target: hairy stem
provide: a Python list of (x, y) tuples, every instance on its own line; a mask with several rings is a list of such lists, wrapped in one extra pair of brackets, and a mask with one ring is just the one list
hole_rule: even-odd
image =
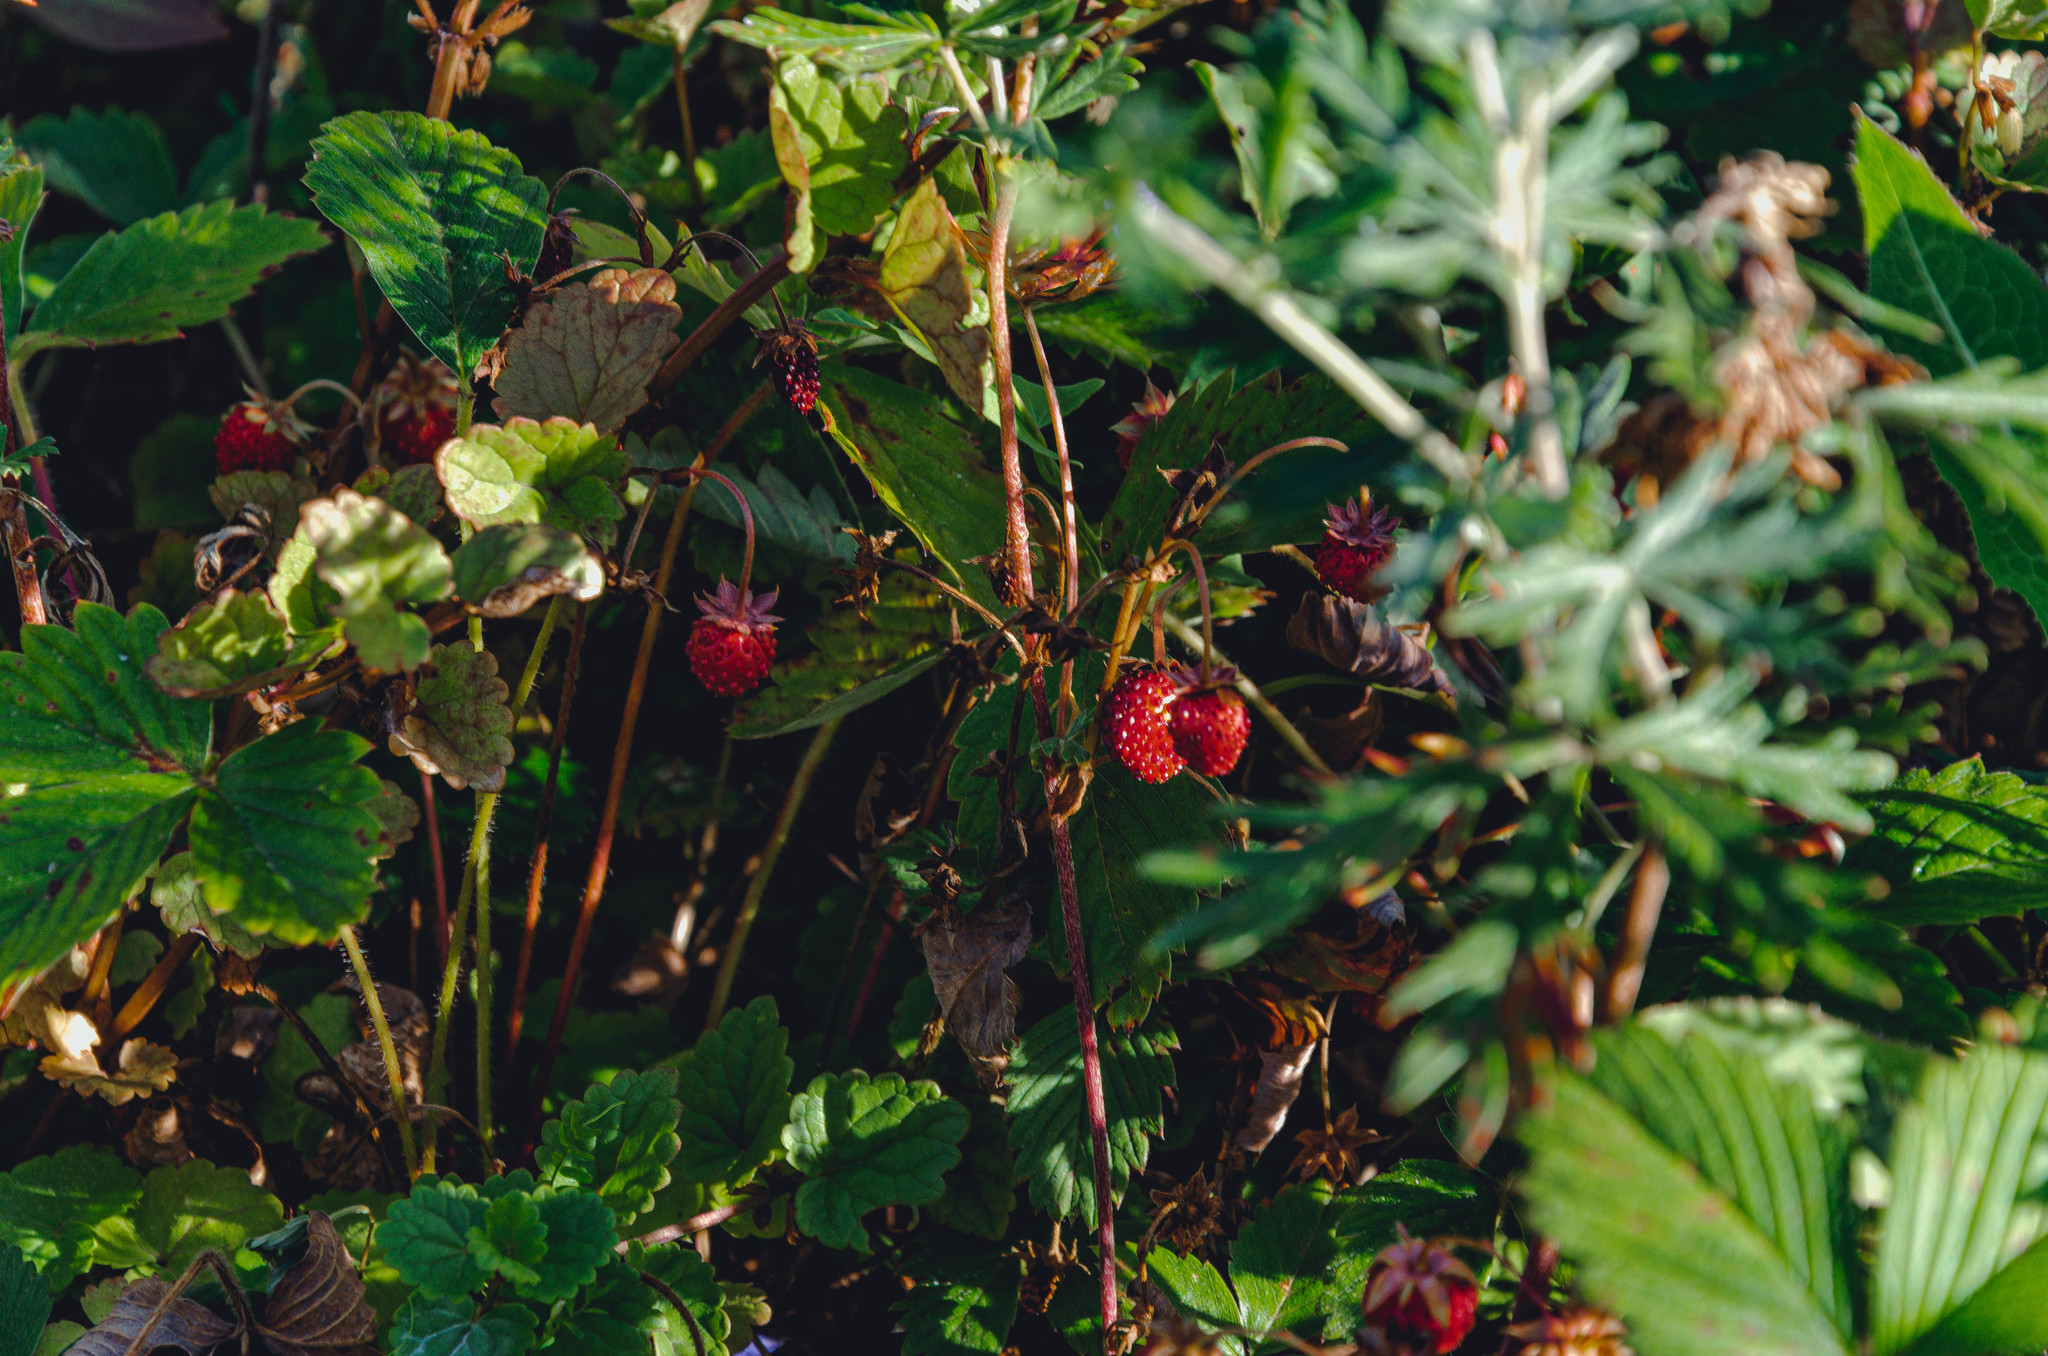
[(988, 292), (991, 309), (991, 354), (997, 390), (1002, 472), (1006, 499), (1006, 550), (1010, 572), (1019, 596), (1002, 600), (1007, 606), (1017, 606), (1032, 597), (1030, 547), (1024, 499), (1024, 485), (1017, 434), (1011, 336), (1007, 313), (1006, 269), (1009, 238), (1019, 191), (1017, 177), (1004, 171), (999, 159), (990, 156), (988, 162), (995, 193), (988, 260)]
[[(340, 931), (340, 938), (353, 970), (376, 1036), (385, 1068), (408, 1178), (417, 1176), (421, 1169), (421, 1161), (416, 1150), (399, 1059), (383, 1007), (364, 954), (355, 935), (353, 927), (344, 925)], [(430, 1139), (427, 1153), (433, 1152)]]
[(363, 1126), (395, 1174), (409, 1177), (409, 1170), (395, 1142), (386, 1139), (380, 1119), (371, 1108), (363, 1091), (352, 1077), (342, 1070), (317, 1033), (270, 986), (254, 981), (249, 989), (270, 1005), (286, 1023), (294, 1028), (325, 1073), (351, 1101)]
[(523, 1007), (530, 978), (534, 944), (539, 921), (561, 762), (573, 703), (589, 609), (587, 604), (579, 604), (564, 667), (563, 688), (550, 741), (548, 766), (537, 823), (536, 841), (529, 869), (520, 948), (508, 1017), (507, 1053), (514, 1056), (523, 1032)]
[(0, 541), (8, 555), (17, 594), (21, 618), (23, 625), (39, 625), (48, 623), (47, 605), (37, 572), (24, 495), (12, 488), (0, 487)]
[(728, 1002), (754, 919), (796, 816), (840, 726), (840, 720), (835, 718), (819, 726), (795, 773), (756, 870), (748, 885), (718, 972), (705, 1024), (707, 1030), (717, 1025)]

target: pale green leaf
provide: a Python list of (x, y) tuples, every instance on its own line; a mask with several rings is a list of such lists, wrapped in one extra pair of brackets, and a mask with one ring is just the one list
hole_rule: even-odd
[(625, 509), (616, 489), (628, 466), (615, 438), (600, 434), (593, 425), (555, 416), (542, 421), (516, 416), (502, 425), (474, 424), (464, 437), (445, 443), (436, 455), (436, 465), (451, 509), (463, 520), (478, 527), (510, 523), (542, 523), (583, 536), (601, 547), (610, 545)]
[(816, 19), (785, 10), (764, 7), (740, 22), (721, 20), (710, 25), (712, 32), (747, 45), (782, 53), (805, 53), (824, 63), (851, 72), (880, 71), (905, 64), (937, 46), (940, 35), (935, 25), (914, 10), (891, 16), (891, 23), (845, 24)]
[[(879, 82), (856, 80), (843, 85), (822, 75), (806, 57), (791, 54), (777, 64), (770, 106), (784, 116), (771, 122), (779, 161), (798, 156), (808, 168), (803, 184), (816, 226), (830, 235), (862, 235), (871, 232), (896, 195), (895, 180), (906, 168), (909, 115), (889, 100), (887, 88)], [(720, 25), (723, 32), (748, 25)]]
[(237, 694), (269, 686), (308, 670), (341, 642), (338, 626), (294, 638), (283, 615), (263, 592), (243, 593), (231, 588), (215, 594), (159, 638), (158, 648), (145, 665), (150, 677), (160, 688), (175, 696), (208, 699)]
[(574, 534), (538, 523), (507, 523), (478, 530), (450, 557), (454, 592), (485, 618), (519, 617), (543, 598), (565, 594), (573, 602), (593, 602), (602, 592), (604, 581), (603, 563)]
[(94, 1263), (95, 1228), (106, 1220), (126, 1216), (141, 1198), (143, 1177), (109, 1150), (100, 1146), (72, 1145), (46, 1156), (28, 1159), (0, 1177), (0, 1244), (22, 1252), (41, 1271), (50, 1285), (59, 1290)]
[(408, 756), (427, 776), (440, 775), (456, 790), (501, 791), (514, 751), (509, 737), (515, 720), (509, 705), (510, 688), (498, 674), (497, 659), (489, 650), (478, 651), (466, 640), (434, 646), (415, 679), (409, 708), (389, 732), (388, 747), (395, 756)]
[(248, 1238), (271, 1231), (283, 1223), (283, 1207), (273, 1195), (251, 1184), (246, 1170), (222, 1167), (195, 1158), (177, 1166), (156, 1168), (143, 1180), (140, 1200), (133, 1210), (101, 1221), (97, 1226), (97, 1260), (102, 1264), (133, 1272), (178, 1274), (201, 1250), (216, 1249), (230, 1255)]
[[(408, 670), (427, 660), (431, 637), (424, 620), (401, 608), (437, 601), (451, 591), (451, 564), (440, 543), (386, 502), (339, 487), (332, 496), (303, 504), (295, 540), (313, 548), (312, 570), (337, 599), (326, 606), (341, 621), (364, 666), (386, 672)], [(271, 591), (296, 630), (316, 597), (300, 603), (289, 583), (286, 597), (279, 599), (276, 579)], [(303, 586), (304, 563), (292, 561), (293, 573)], [(289, 563), (281, 556), (280, 576)]]

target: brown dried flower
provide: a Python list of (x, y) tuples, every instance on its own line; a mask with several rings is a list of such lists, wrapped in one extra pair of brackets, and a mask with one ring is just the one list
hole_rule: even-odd
[(1358, 1126), (1358, 1111), (1353, 1107), (1338, 1113), (1328, 1129), (1311, 1128), (1297, 1134), (1296, 1139), (1301, 1146), (1289, 1170), (1304, 1182), (1323, 1175), (1339, 1186), (1355, 1182), (1364, 1169), (1359, 1150), (1383, 1137), (1378, 1132)]
[(1561, 1311), (1506, 1328), (1506, 1334), (1527, 1344), (1520, 1349), (1519, 1356), (1634, 1356), (1633, 1350), (1621, 1341), (1628, 1330), (1619, 1320), (1599, 1309), (1587, 1306), (1572, 1306)]
[(1149, 1192), (1154, 1208), (1149, 1234), (1183, 1257), (1207, 1241), (1221, 1227), (1224, 1204), (1214, 1193), (1203, 1170), (1198, 1169), (1193, 1177), (1169, 1190)]

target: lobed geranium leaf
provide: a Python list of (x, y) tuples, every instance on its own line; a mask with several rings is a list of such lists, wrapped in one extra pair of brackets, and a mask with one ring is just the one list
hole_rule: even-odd
[(463, 520), (477, 527), (513, 523), (542, 523), (580, 535), (602, 547), (609, 546), (625, 510), (616, 488), (628, 467), (615, 438), (599, 433), (593, 425), (556, 416), (540, 421), (516, 416), (502, 425), (474, 424), (464, 437), (445, 443), (436, 455), (436, 466), (451, 509)]
[(132, 1210), (101, 1220), (96, 1226), (96, 1261), (120, 1269), (175, 1276), (201, 1251), (212, 1248), (230, 1255), (248, 1238), (271, 1231), (283, 1223), (283, 1208), (274, 1196), (251, 1183), (246, 1170), (217, 1166), (194, 1158), (180, 1165), (155, 1168), (143, 1181), (139, 1201)]
[[(329, 497), (303, 504), (295, 541), (312, 548), (311, 568), (336, 598), (327, 609), (342, 620), (346, 634), (366, 667), (386, 672), (408, 670), (427, 660), (431, 635), (424, 620), (400, 608), (437, 601), (451, 590), (451, 565), (439, 542), (386, 502), (342, 487)], [(298, 631), (303, 610), (289, 597), (277, 600)], [(305, 567), (294, 562), (296, 578), (303, 580)], [(272, 597), (277, 598), (277, 579), (272, 580)]]
[(611, 1256), (616, 1240), (614, 1214), (595, 1193), (574, 1189), (540, 1189), (533, 1194), (545, 1233), (545, 1253), (534, 1265), (535, 1275), (529, 1280), (515, 1280), (514, 1290), (524, 1298), (545, 1302), (564, 1300), (594, 1279), (600, 1266)]
[(792, 1102), (789, 1122), (781, 1136), (791, 1165), (807, 1177), (795, 1199), (798, 1228), (825, 1244), (867, 1253), (871, 1243), (860, 1218), (871, 1210), (889, 1204), (924, 1205), (938, 1198), (944, 1191), (943, 1175), (959, 1161), (958, 1143), (966, 1133), (969, 1117), (965, 1107), (946, 1098), (936, 1083), (925, 1080), (909, 1083), (896, 1073), (874, 1078), (859, 1070), (843, 1075), (821, 1074)]
[(461, 1300), (482, 1286), (491, 1274), (476, 1257), (469, 1244), (470, 1233), (483, 1227), (489, 1207), (476, 1188), (447, 1178), (422, 1178), (414, 1184), (410, 1197), (392, 1204), (387, 1220), (378, 1230), (378, 1239), (387, 1259), (421, 1300)]
[(1003, 1239), (1016, 1201), (1017, 1170), (1008, 1140), (1008, 1128), (1002, 1105), (990, 1098), (977, 1098), (969, 1103), (970, 1117), (968, 1132), (961, 1146), (961, 1163), (947, 1178), (945, 1193), (926, 1211), (933, 1222), (972, 1236), (998, 1242)]
[(165, 695), (148, 682), (143, 670), (167, 624), (161, 612), (144, 604), (125, 619), (98, 604), (80, 603), (74, 615), (75, 631), (56, 626), (24, 626), (21, 652), (0, 654), (0, 990), (47, 967), (106, 923), (138, 888), (190, 806), (209, 748), (211, 727), (207, 705)]
[(449, 645), (436, 645), (416, 675), (409, 708), (388, 739), (392, 754), (409, 757), (426, 775), (439, 775), (458, 791), (472, 785), (483, 791), (501, 790), (514, 752), (509, 736), (515, 718), (509, 706), (510, 687), (498, 676), (496, 657), (487, 650), (478, 653), (466, 639)]
[(632, 272), (607, 269), (582, 284), (562, 288), (533, 306), (507, 342), (502, 368), (493, 380), (495, 416), (503, 422), (519, 415), (539, 420), (558, 415), (612, 433), (647, 402), (646, 387), (679, 341), (675, 331), (682, 312), (675, 302), (675, 279), (655, 268)]
[[(726, 1296), (711, 1265), (686, 1244), (667, 1244), (648, 1249), (637, 1243), (630, 1244), (625, 1256), (629, 1265), (664, 1282), (684, 1302), (703, 1337), (705, 1356), (722, 1356), (732, 1349), (732, 1324), (726, 1310)], [(696, 1349), (689, 1325), (664, 1296), (657, 1300), (652, 1326), (658, 1351), (665, 1356), (694, 1356)]]
[(655, 1193), (670, 1182), (669, 1162), (674, 1159), (682, 1143), (675, 1129), (683, 1108), (676, 1098), (679, 1077), (674, 1067), (658, 1066), (643, 1073), (622, 1071), (608, 1084), (593, 1084), (582, 1099), (566, 1104), (559, 1118), (544, 1124), (536, 1158), (546, 1182), (588, 1188), (613, 1209), (622, 1225), (653, 1206)]
[(523, 1287), (539, 1282), (537, 1267), (546, 1260), (548, 1249), (548, 1230), (541, 1217), (540, 1207), (528, 1193), (513, 1191), (489, 1203), (482, 1223), (471, 1228), (468, 1237), (470, 1251), (479, 1266)]
[(559, 1356), (612, 1356), (618, 1352), (646, 1350), (649, 1342), (648, 1334), (662, 1321), (656, 1315), (657, 1295), (640, 1280), (638, 1269), (623, 1259), (614, 1257), (601, 1267), (595, 1280), (568, 1303), (552, 1312), (546, 1327), (543, 1344), (546, 1350)]
[(416, 336), (455, 373), (468, 374), (499, 337), (515, 308), (515, 294), (505, 272), (506, 255), (518, 270), (531, 270), (540, 251), (545, 224), (546, 186), (524, 174), (517, 158), (476, 132), (455, 130), (448, 122), (411, 112), (351, 113), (325, 124), (304, 180), (321, 212), (356, 241), (379, 287)]
[(259, 205), (238, 207), (226, 200), (153, 217), (99, 238), (38, 305), (10, 349), (10, 361), (19, 362), (44, 349), (156, 342), (178, 337), (183, 329), (217, 320), (253, 289), (263, 276), (293, 257), (322, 248), (326, 238), (314, 222), (272, 215)]
[(904, 1261), (904, 1275), (917, 1281), (913, 1289), (891, 1307), (902, 1316), (903, 1356), (995, 1356), (1004, 1349), (1016, 1314), (1023, 1273), (1016, 1257), (1000, 1247), (965, 1240), (932, 1238), (921, 1242)]
[(141, 1198), (144, 1177), (107, 1149), (96, 1145), (71, 1145), (49, 1155), (28, 1159), (0, 1177), (0, 1243), (22, 1253), (39, 1269), (52, 1287), (60, 1291), (95, 1262), (96, 1228), (105, 1220), (125, 1217)]
[[(1008, 1074), (1012, 1089), (1008, 1104), (1010, 1141), (1019, 1173), (1029, 1179), (1032, 1202), (1061, 1218), (1095, 1218), (1092, 1146), (1085, 1107), (1079, 1035), (1073, 1012), (1064, 1008), (1040, 1021), (1020, 1037)], [(1108, 1125), (1113, 1189), (1120, 1197), (1125, 1179), (1146, 1164), (1150, 1137), (1163, 1129), (1162, 1092), (1175, 1084), (1171, 1053), (1179, 1043), (1172, 1032), (1156, 1022), (1131, 1033), (1098, 1032)]]
[(264, 592), (243, 593), (231, 588), (214, 595), (159, 638), (157, 651), (145, 665), (150, 677), (164, 691), (180, 697), (210, 699), (247, 692), (280, 682), (307, 670), (342, 642), (338, 624), (303, 636), (293, 636), (283, 614)]
[(111, 105), (97, 113), (80, 106), (65, 117), (45, 113), (24, 124), (17, 135), (18, 142), (40, 162), (50, 188), (78, 199), (101, 216), (123, 227), (179, 207), (176, 177), (168, 145), (154, 118)]
[(0, 1246), (0, 1351), (13, 1356), (29, 1356), (36, 1351), (52, 1306), (49, 1283), (19, 1250)]
[(451, 559), (454, 592), (483, 617), (496, 618), (519, 616), (543, 598), (564, 594), (577, 603), (593, 601), (604, 587), (603, 563), (574, 534), (537, 523), (506, 523), (478, 530), (455, 551)]
[(522, 1304), (500, 1304), (479, 1314), (475, 1301), (466, 1294), (438, 1299), (416, 1292), (399, 1308), (386, 1335), (392, 1356), (522, 1356), (534, 1347), (539, 1323), (533, 1311)]
[(677, 1071), (676, 1095), (681, 1103), (675, 1170), (691, 1181), (737, 1185), (770, 1158), (781, 1143), (791, 1104), (789, 1085), (795, 1065), (787, 1054), (788, 1038), (772, 997), (762, 996), (724, 1016), (718, 1027), (705, 1033), (692, 1050), (672, 1061)]

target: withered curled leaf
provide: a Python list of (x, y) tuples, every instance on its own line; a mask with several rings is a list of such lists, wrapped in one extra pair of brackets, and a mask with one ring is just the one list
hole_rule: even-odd
[(256, 1328), (274, 1356), (367, 1356), (375, 1352), (376, 1312), (365, 1299), (365, 1288), (337, 1231), (326, 1213), (314, 1210), (307, 1217), (306, 1252), (275, 1283)]
[(1373, 606), (1337, 596), (1307, 593), (1286, 631), (1289, 643), (1367, 681), (1455, 699), (1455, 691), (1448, 677), (1436, 666), (1430, 651), (1410, 635), (1385, 620)]
[(1014, 899), (998, 906), (989, 902), (966, 916), (948, 900), (924, 928), (921, 940), (937, 1001), (947, 1026), (974, 1064), (984, 1086), (999, 1086), (1009, 1062), (1008, 1048), (1014, 1038), (1018, 991), (1007, 970), (1023, 959), (1032, 940), (1029, 901)]
[(1260, 1070), (1248, 1119), (1234, 1140), (1234, 1148), (1253, 1154), (1261, 1152), (1278, 1133), (1300, 1092), (1307, 1067), (1315, 1049), (1315, 1041), (1306, 1044), (1259, 1052)]
[[(70, 1356), (125, 1356), (172, 1290), (172, 1285), (161, 1277), (147, 1277), (126, 1287), (105, 1319), (84, 1334), (69, 1349)], [(240, 1324), (223, 1318), (197, 1302), (178, 1295), (151, 1328), (141, 1348), (146, 1351), (174, 1348), (195, 1356), (202, 1356), (240, 1334)]]

